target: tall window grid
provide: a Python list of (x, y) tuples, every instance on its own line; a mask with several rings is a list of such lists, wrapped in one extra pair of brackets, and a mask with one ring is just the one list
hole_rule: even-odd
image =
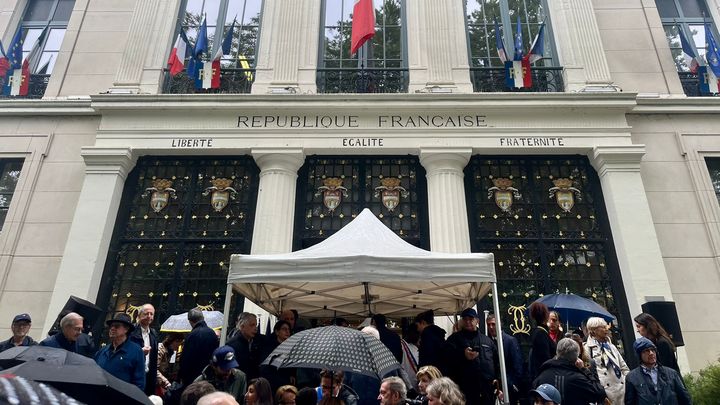
[(42, 50), (41, 56), (34, 66), (30, 66), (30, 72), (36, 74), (52, 74), (74, 5), (75, 0), (30, 0), (27, 5), (21, 25), (23, 41), (23, 58), (27, 58), (46, 25), (48, 29), (48, 33), (39, 45)]
[[(656, 4), (672, 54), (675, 63), (679, 72), (688, 72), (690, 69), (685, 60), (682, 49), (678, 30), (681, 29), (696, 53), (702, 61), (706, 52), (705, 33), (705, 27), (704, 23), (708, 22), (712, 28), (713, 26), (707, 6), (704, 0), (655, 0)], [(717, 31), (713, 28), (713, 34), (717, 40)]]
[(543, 58), (535, 63), (536, 66), (554, 66), (552, 43), (552, 33), (548, 16), (546, 0), (464, 0), (470, 63), (470, 67), (502, 67), (503, 65), (498, 56), (496, 42), (495, 21), (500, 26), (506, 52), (510, 58), (514, 52), (514, 35), (517, 29), (517, 16), (520, 15), (523, 44), (523, 53), (529, 52), (532, 42), (537, 34), (542, 23), (546, 23), (544, 39), (545, 43)]
[[(221, 66), (225, 68), (235, 67), (242, 68), (255, 67), (263, 4), (263, 0), (187, 0), (181, 18), (181, 24), (192, 47), (196, 44), (199, 30), (204, 18), (207, 18), (207, 27), (209, 46), (209, 55), (214, 55), (234, 21), (236, 21), (233, 30), (233, 39), (230, 54), (222, 57)], [(224, 27), (221, 32), (218, 27)]]
[(714, 192), (720, 204), (720, 157), (706, 157), (705, 160), (707, 166)]
[(374, 0), (376, 32), (374, 37), (369, 42), (366, 55), (363, 51), (359, 51), (354, 55), (350, 55), (350, 45), (353, 7), (356, 0), (323, 0), (323, 31), (320, 61), (320, 66), (326, 68), (403, 68), (407, 66), (405, 39), (405, 0)]
[(23, 162), (23, 159), (0, 159), (0, 231), (1, 233), (17, 184), (19, 180)]

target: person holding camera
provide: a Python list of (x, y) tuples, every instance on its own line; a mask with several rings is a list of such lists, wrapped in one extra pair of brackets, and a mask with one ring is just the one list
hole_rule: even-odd
[(502, 400), (502, 391), (498, 390), (498, 381), (499, 359), (497, 350), (492, 340), (487, 336), (478, 331), (478, 314), (473, 308), (467, 308), (461, 312), (460, 330), (454, 333), (448, 338), (445, 347), (448, 363), (446, 375), (456, 382), (465, 396), (468, 405), (494, 405), (496, 395)]

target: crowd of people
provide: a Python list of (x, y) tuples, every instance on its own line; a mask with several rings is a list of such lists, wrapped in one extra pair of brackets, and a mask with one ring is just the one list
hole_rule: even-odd
[[(274, 349), (292, 335), (310, 326), (293, 310), (283, 311), (271, 335), (259, 335), (256, 315), (244, 312), (239, 315), (225, 345), (220, 346), (218, 334), (205, 323), (202, 311), (194, 308), (187, 313), (192, 329), (188, 334), (168, 333), (161, 342), (153, 327), (155, 309), (149, 303), (140, 307), (136, 324), (123, 312), (107, 320), (109, 342), (97, 352), (90, 336), (84, 333), (83, 317), (70, 311), (60, 319), (59, 332), (43, 340), (39, 344), (71, 351), (94, 359), (100, 367), (120, 379), (136, 386), (157, 403), (190, 405), (203, 404), (282, 405), (426, 405), (493, 405), (506, 400), (511, 403), (558, 404), (692, 404), (680, 375), (672, 339), (652, 315), (642, 314), (634, 319), (639, 337), (633, 345), (641, 364), (632, 371), (612, 342), (607, 322), (601, 318), (589, 318), (585, 323), (588, 336), (562, 332), (560, 316), (541, 303), (533, 303), (528, 311), (535, 324), (531, 334), (531, 346), (526, 366), (517, 338), (497, 329), (495, 315), (484, 316), (484, 332), (480, 327), (482, 320), (474, 308), (462, 310), (453, 333), (446, 338), (446, 331), (435, 324), (432, 310), (418, 314), (409, 332), (401, 337), (388, 327), (388, 320), (382, 315), (373, 315), (371, 325), (361, 330), (380, 340), (402, 366), (379, 379), (358, 373), (337, 370), (281, 369), (262, 364)], [(32, 320), (28, 314), (19, 314), (12, 321), (13, 336), (0, 344), (0, 351), (19, 346), (31, 346), (39, 343), (28, 336)], [(508, 392), (502, 392), (497, 338), (502, 339)], [(334, 324), (349, 327), (346, 321), (337, 318)]]

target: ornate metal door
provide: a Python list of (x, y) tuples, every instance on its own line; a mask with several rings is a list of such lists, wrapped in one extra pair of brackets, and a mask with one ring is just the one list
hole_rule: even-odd
[(311, 246), (321, 241), (348, 223), (365, 208), (369, 208), (387, 226), (408, 242), (425, 249), (429, 248), (426, 197), (426, 184), (425, 173), (417, 158), (412, 156), (394, 157), (324, 157), (314, 156), (308, 158), (299, 172), (295, 234), (295, 248), (299, 249)]
[(98, 301), (111, 312), (124, 311), (133, 314), (142, 303), (151, 303), (155, 306), (157, 323), (161, 322), (170, 315), (186, 311), (194, 306), (221, 309), (224, 299), (230, 255), (234, 253), (249, 253), (258, 184), (258, 169), (251, 157), (242, 156), (226, 158), (145, 157), (140, 159), (126, 182)]
[(596, 173), (585, 157), (492, 157), (474, 156), (466, 170), (466, 185), (473, 252), (494, 252), (503, 321), (522, 342), (528, 335), (530, 321), (525, 319), (525, 308), (544, 294), (569, 292), (592, 299), (605, 307), (621, 321), (618, 327), (628, 335), (622, 337), (627, 341), (632, 341), (632, 332), (623, 285), (614, 250), (599, 182)]

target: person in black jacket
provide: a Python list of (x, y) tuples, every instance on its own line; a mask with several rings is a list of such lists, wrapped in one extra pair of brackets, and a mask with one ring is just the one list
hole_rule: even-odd
[(540, 302), (535, 302), (529, 306), (530, 317), (535, 321), (536, 326), (531, 335), (531, 349), (529, 355), (529, 374), (530, 380), (535, 379), (539, 373), (539, 369), (544, 362), (551, 359), (555, 356), (556, 349), (556, 345), (550, 337), (547, 325), (549, 317), (549, 311), (547, 306)]
[[(514, 404), (518, 401), (524, 373), (524, 363), (522, 353), (518, 342), (516, 338), (502, 331), (501, 335), (504, 351), (504, 355), (508, 386), (510, 398), (510, 403)], [(498, 348), (497, 339), (497, 329), (495, 315), (490, 313), (486, 319), (487, 333)]]
[(156, 331), (150, 327), (154, 319), (155, 309), (150, 303), (141, 306), (139, 311), (135, 328), (129, 335), (129, 340), (137, 344), (142, 348), (145, 359), (145, 373), (146, 377), (145, 390), (146, 395), (154, 395), (156, 391), (157, 377), (158, 353), (158, 336)]
[(260, 377), (260, 364), (263, 359), (261, 357), (264, 351), (264, 345), (263, 336), (257, 333), (257, 319), (256, 315), (248, 312), (243, 312), (238, 317), (238, 333), (226, 344), (233, 348), (235, 353), (236, 359), (239, 365), (238, 368), (246, 374), (248, 381)]
[(439, 369), (443, 369), (443, 356), (442, 349), (445, 342), (446, 331), (434, 324), (434, 313), (431, 309), (417, 315), (415, 319), (415, 323), (420, 334), (419, 349), (419, 358), (418, 367), (429, 366), (433, 366)]
[(657, 404), (670, 405), (692, 405), (692, 400), (679, 374), (669, 367), (663, 366), (657, 362), (657, 349), (653, 342), (646, 338), (640, 337), (634, 342), (633, 346), (641, 362), (640, 366), (634, 369), (627, 375), (624, 399), (625, 405), (653, 405)]
[(376, 327), (380, 335), (381, 342), (387, 347), (397, 360), (400, 363), (402, 363), (403, 354), (401, 341), (399, 336), (395, 333), (387, 328), (386, 323), (387, 321), (385, 315), (379, 314), (373, 315), (371, 324)]
[(202, 372), (209, 362), (214, 351), (219, 345), (218, 337), (213, 330), (207, 326), (201, 310), (195, 308), (188, 311), (188, 320), (192, 326), (192, 330), (184, 342), (182, 354), (180, 361), (179, 376), (183, 385), (186, 386), (192, 383)]
[(497, 349), (491, 339), (478, 331), (478, 314), (474, 309), (468, 308), (461, 312), (461, 329), (448, 338), (445, 348), (447, 359), (446, 375), (456, 382), (464, 394), (468, 405), (493, 405), (495, 400), (494, 389), (498, 385), (499, 373), (499, 361)]
[(597, 376), (584, 366), (582, 361), (579, 357), (580, 349), (579, 344), (570, 338), (562, 338), (557, 345), (557, 353), (554, 359), (548, 360), (540, 366), (540, 373), (533, 382), (533, 387), (537, 387), (543, 384), (549, 384), (555, 387), (560, 392), (563, 405), (585, 405), (589, 403), (602, 403), (607, 396)]
[(659, 364), (671, 368), (680, 374), (680, 370), (677, 361), (675, 347), (670, 336), (659, 322), (651, 314), (642, 313), (634, 318), (636, 329), (640, 335), (652, 341), (657, 349), (657, 360)]

